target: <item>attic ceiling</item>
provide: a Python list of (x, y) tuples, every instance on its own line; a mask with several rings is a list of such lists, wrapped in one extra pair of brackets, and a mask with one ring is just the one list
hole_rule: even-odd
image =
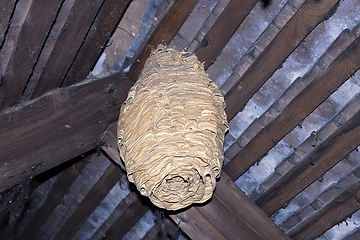
[[(0, 177), (0, 232), (7, 239), (267, 239), (271, 236), (277, 239), (360, 239), (360, 207), (360, 153), (360, 112), (360, 44), (360, 0), (273, 0), (269, 1), (203, 0), (91, 0), (5, 0), (0, 3), (0, 50), (1, 68), (0, 91)], [(134, 186), (128, 182), (116, 145), (116, 124), (120, 106), (139, 74), (151, 50), (161, 43), (198, 57), (212, 80), (217, 84), (225, 97), (230, 128), (225, 137), (224, 147), (225, 165), (212, 201), (177, 212), (164, 211), (153, 206), (147, 199), (140, 196)]]

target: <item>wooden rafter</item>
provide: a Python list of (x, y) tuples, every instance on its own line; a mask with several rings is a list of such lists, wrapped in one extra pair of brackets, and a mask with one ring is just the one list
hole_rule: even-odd
[(56, 207), (60, 204), (62, 199), (69, 189), (71, 185), (82, 170), (85, 166), (87, 162), (85, 158), (85, 161), (79, 161), (61, 172), (60, 173), (51, 189), (47, 196), (48, 196), (42, 205), (43, 207), (37, 211), (35, 213), (27, 223), (27, 225), (17, 238), (23, 240), (28, 240), (35, 239), (37, 234), (40, 230), (43, 225)]
[(106, 46), (106, 44), (112, 35), (126, 10), (131, 0), (105, 0), (92, 26), (74, 60), (61, 86), (64, 87), (69, 86), (82, 80), (86, 78), (90, 72), (94, 67), (96, 62), (100, 57), (102, 53)]
[(169, 44), (190, 14), (193, 9), (198, 1), (199, 0), (174, 0), (169, 7), (160, 20), (153, 32), (148, 39), (143, 45), (140, 51), (136, 55), (133, 62), (127, 75), (132, 81), (136, 81), (151, 51), (156, 48), (160, 44)]
[(18, 183), (25, 176), (29, 175), (33, 176), (81, 154), (93, 148), (110, 123), (115, 121), (118, 117), (120, 105), (126, 97), (133, 83), (121, 74), (115, 74), (100, 79), (90, 80), (65, 88), (55, 90), (41, 97), (9, 109), (0, 113), (0, 138), (7, 141), (0, 141), (0, 173), (1, 177), (0, 184), (0, 192)]
[(225, 96), (225, 99), (227, 103), (227, 108), (226, 110), (229, 122), (238, 113), (255, 93), (279, 67), (301, 42), (323, 19), (330, 10), (339, 0), (332, 0), (328, 1), (306, 1), (269, 44), (237, 82), (228, 92)]
[(327, 69), (326, 69), (293, 99), (278, 116), (260, 131), (225, 167), (225, 171), (235, 180), (257, 161), (299, 123), (303, 119), (307, 116), (332, 93), (339, 87), (360, 68), (360, 39), (359, 37), (351, 44), (335, 59)]
[(80, 47), (86, 37), (89, 30), (104, 0), (97, 0), (85, 2), (81, 0), (76, 0), (58, 38), (47, 62), (40, 77), (32, 95), (32, 99), (38, 97), (47, 91), (54, 89), (60, 86), (73, 62)]
[(15, 8), (16, 2), (18, 1), (14, 0), (4, 0), (0, 2), (0, 45), (0, 50), (4, 41), (6, 32), (9, 26), (10, 20), (10, 18)]
[[(63, 0), (59, 0), (51, 1), (43, 0), (41, 1), (32, 1), (27, 17), (23, 25), (15, 47), (3, 77), (0, 87), (1, 94), (0, 105), (0, 110), (20, 102), (21, 96), (26, 84), (30, 77), (39, 55), (50, 31), (50, 28), (56, 17)], [(38, 27), (40, 25), (43, 27)]]
[(360, 111), (355, 114), (347, 121), (342, 125), (323, 142), (317, 146), (312, 152), (303, 159), (265, 192), (262, 196), (257, 199), (256, 202), (268, 215), (272, 215), (276, 211), (283, 205), (294, 197), (332, 167), (357, 147), (360, 145)]
[(248, 15), (258, 1), (259, 0), (248, 0), (244, 1), (232, 0), (228, 4), (213, 25), (209, 31), (204, 37), (200, 46), (196, 49), (195, 54), (200, 62), (204, 62), (205, 69), (207, 69), (216, 59), (219, 54), (243, 21)]

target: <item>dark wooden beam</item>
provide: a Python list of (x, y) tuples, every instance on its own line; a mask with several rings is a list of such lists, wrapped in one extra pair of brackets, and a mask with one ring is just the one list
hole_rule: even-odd
[(41, 208), (37, 210), (27, 222), (27, 224), (24, 229), (16, 239), (26, 240), (35, 239), (37, 234), (40, 230), (43, 225), (56, 207), (60, 204), (62, 199), (67, 192), (74, 181), (85, 166), (87, 162), (87, 159), (76, 162), (75, 164), (68, 167), (60, 173), (49, 192), (46, 199), (43, 204)]
[(280, 114), (259, 132), (225, 167), (225, 170), (234, 181), (264, 155), (302, 120), (307, 116), (320, 104), (335, 91), (353, 74), (360, 68), (360, 38), (358, 37), (332, 62), (330, 66), (326, 69), (289, 103)]
[(81, 154), (93, 148), (109, 124), (117, 120), (120, 106), (133, 83), (121, 74), (115, 74), (99, 79), (91, 79), (69, 87), (55, 90), (41, 97), (9, 109), (0, 113), (0, 139), (5, 140), (0, 142), (0, 192), (20, 182), (24, 177), (29, 175), (33, 176)]
[[(132, 207), (137, 206), (140, 204), (143, 214), (139, 213), (142, 217), (150, 208), (146, 210), (142, 207), (145, 207), (139, 203), (140, 201), (137, 194), (133, 192), (130, 192), (117, 206), (114, 210), (110, 217), (104, 222), (90, 240), (102, 239), (106, 236), (108, 231), (115, 223), (119, 219), (123, 217), (135, 214), (137, 210)], [(127, 234), (126, 233), (129, 229), (129, 225), (126, 227), (128, 230), (123, 230), (125, 233), (121, 233), (121, 235)], [(123, 226), (121, 225), (116, 225), (117, 228), (123, 228)], [(119, 239), (122, 237), (118, 236), (113, 239)], [(130, 221), (134, 221), (134, 219), (130, 219)], [(130, 225), (134, 225), (135, 223), (130, 224)]]
[(42, 0), (32, 1), (30, 8), (25, 21), (23, 25), (15, 47), (2, 79), (2, 83), (0, 86), (1, 97), (0, 102), (0, 109), (2, 109), (13, 105), (19, 103), (24, 88), (31, 75), (40, 53), (50, 31), (52, 25), (56, 17), (60, 7), (64, 0), (56, 0), (54, 1)]
[(173, 221), (170, 220), (166, 217), (164, 217), (153, 226), (146, 234), (142, 239), (143, 240), (161, 240), (178, 239), (175, 237), (179, 234), (180, 230), (179, 227), (174, 224)]
[(253, 95), (279, 67), (301, 42), (323, 19), (329, 11), (339, 0), (319, 1), (313, 1), (307, 0), (297, 11), (289, 21), (275, 37), (271, 42), (257, 58), (254, 62), (240, 78), (237, 82), (228, 92), (225, 96), (225, 100), (227, 103), (227, 108), (226, 110), (229, 121), (239, 112)]
[(117, 219), (108, 230), (105, 234), (102, 239), (109, 240), (116, 239), (120, 239), (135, 225), (150, 208), (149, 207), (149, 203), (145, 203), (138, 198), (137, 200), (133, 201)]
[[(90, 190), (86, 196), (79, 204), (74, 213), (70, 216), (54, 238), (54, 240), (67, 240), (72, 238), (105, 197), (108, 193), (114, 186), (119, 180), (118, 170), (117, 166), (111, 163), (101, 177), (96, 183)], [(122, 228), (120, 224), (116, 228)]]
[(69, 86), (82, 80), (86, 78), (95, 65), (97, 60), (99, 59), (102, 53), (106, 46), (106, 44), (112, 35), (126, 10), (131, 0), (105, 0), (94, 22), (91, 27), (91, 29), (87, 35), (68, 72), (61, 86), (64, 87)]
[[(224, 172), (217, 184), (212, 200), (202, 206), (192, 207), (175, 215), (170, 215), (178, 225), (187, 235), (193, 239), (283, 239), (288, 239), (286, 235), (270, 220), (266, 214), (251, 201), (235, 184)], [(106, 139), (115, 139), (116, 143), (106, 143), (103, 147), (103, 149), (109, 146), (113, 146), (117, 145), (117, 140), (116, 136)], [(106, 135), (115, 134), (113, 130), (109, 130), (110, 128), (115, 129), (117, 123), (113, 123), (111, 127), (107, 130)], [(119, 154), (114, 155), (114, 162), (121, 162)]]
[(74, 4), (57, 40), (48, 60), (39, 79), (32, 95), (32, 99), (38, 97), (47, 91), (54, 89), (60, 86), (73, 62), (80, 47), (86, 37), (95, 18), (104, 0), (97, 0), (89, 1), (75, 0)]
[(256, 200), (256, 204), (262, 208), (268, 215), (271, 215), (322, 175), (352, 151), (360, 145), (360, 111), (355, 114), (319, 145), (307, 156), (285, 174), (274, 184), (269, 188)]
[(162, 17), (152, 33), (141, 49), (135, 57), (133, 62), (127, 75), (134, 83), (136, 81), (144, 65), (146, 60), (150, 54), (152, 50), (156, 48), (159, 44), (163, 44), (168, 45), (177, 33), (194, 8), (198, 1), (199, 0), (174, 0), (169, 7)]
[(348, 187), (342, 192), (329, 202), (324, 205), (320, 210), (314, 213), (305, 219), (293, 228), (288, 231), (287, 233), (290, 238), (294, 240), (310, 240), (316, 238), (329, 229), (333, 226), (339, 223), (344, 220), (348, 217), (355, 212), (360, 209), (360, 182), (358, 181)]
[(243, 21), (249, 14), (258, 1), (259, 0), (244, 0), (246, 1), (231, 0), (220, 15), (206, 35), (204, 37), (199, 47), (196, 49), (195, 54), (200, 62), (204, 62), (205, 69), (206, 69), (215, 62), (216, 59), (226, 44), (230, 39), (240, 25)]
[(16, 4), (17, 0), (2, 0), (0, 3), (0, 50), (2, 47), (2, 45), (5, 39), (5, 36), (8, 29), (10, 25), (11, 21), (11, 17), (14, 11)]

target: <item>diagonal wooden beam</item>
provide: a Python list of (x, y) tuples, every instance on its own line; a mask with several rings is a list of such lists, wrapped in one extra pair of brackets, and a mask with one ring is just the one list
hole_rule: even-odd
[(85, 198), (80, 202), (74, 213), (70, 216), (54, 238), (54, 240), (63, 240), (72, 239), (73, 237), (83, 224), (93, 212), (114, 186), (118, 182), (119, 178), (117, 166), (111, 163), (101, 177), (96, 183), (90, 190), (87, 194)]
[(342, 192), (329, 202), (324, 205), (320, 210), (314, 213), (305, 219), (293, 228), (288, 231), (287, 233), (290, 238), (294, 240), (310, 240), (316, 238), (329, 229), (333, 226), (339, 223), (344, 220), (348, 217), (355, 212), (360, 209), (360, 184), (359, 180), (348, 187)]
[[(113, 226), (117, 228), (125, 228), (128, 230), (121, 230), (125, 232), (120, 234), (124, 236), (129, 229), (129, 227), (134, 225), (137, 221), (135, 223), (135, 218), (136, 218), (141, 217), (150, 209), (149, 207), (141, 204), (137, 194), (131, 191), (116, 207), (113, 212), (110, 216), (100, 227), (90, 240), (103, 239), (107, 234), (107, 233)], [(137, 214), (134, 218), (130, 219), (128, 218), (128, 222), (126, 227), (122, 225), (116, 225), (115, 222), (122, 221), (118, 219), (129, 217), (130, 214), (133, 215)], [(113, 239), (118, 239), (122, 236), (117, 236)], [(135, 212), (141, 209), (141, 213)], [(140, 209), (137, 209), (136, 206), (140, 206)], [(147, 209), (143, 208), (147, 207)], [(113, 231), (115, 230), (112, 230), (109, 232)]]
[(36, 211), (34, 215), (27, 221), (27, 225), (21, 233), (16, 239), (20, 239), (25, 240), (35, 239), (37, 234), (40, 230), (43, 225), (56, 207), (60, 204), (62, 199), (76, 178), (85, 166), (87, 162), (86, 158), (85, 160), (81, 160), (72, 165), (68, 167), (60, 173), (54, 184), (50, 190), (47, 196), (48, 196), (42, 205), (42, 207)]
[[(175, 215), (170, 215), (178, 225), (187, 235), (193, 239), (283, 239), (288, 239), (286, 235), (273, 223), (271, 219), (246, 196), (224, 172), (217, 184), (214, 195), (211, 201), (202, 206), (192, 207), (186, 210), (181, 211)], [(113, 139), (114, 142), (107, 142), (101, 148), (105, 150), (107, 148), (115, 149), (117, 145), (116, 123), (113, 123), (104, 134), (116, 136), (104, 138), (106, 139)], [(119, 155), (112, 154), (114, 162), (122, 162)]]
[(195, 50), (195, 54), (200, 62), (204, 62), (205, 70), (212, 65), (226, 44), (230, 39), (240, 25), (243, 21), (249, 14), (258, 1), (259, 0), (244, 0), (246, 1), (231, 0), (227, 5), (206, 35), (204, 37), (199, 47)]
[(0, 192), (20, 182), (24, 177), (29, 175), (33, 176), (81, 154), (93, 148), (110, 123), (114, 122), (118, 117), (120, 105), (126, 97), (133, 83), (121, 74), (115, 74), (99, 79), (90, 79), (79, 84), (64, 88), (55, 90), (36, 99), (14, 107), (0, 113), (0, 138), (5, 141), (0, 141)]
[(86, 78), (95, 65), (97, 60), (99, 59), (102, 53), (106, 46), (106, 44), (112, 35), (131, 1), (132, 0), (105, 0), (94, 22), (91, 27), (91, 29), (87, 35), (69, 70), (69, 71), (66, 75), (61, 87), (69, 86), (82, 80)]
[(88, 1), (76, 0), (58, 38), (47, 62), (40, 77), (32, 95), (32, 99), (38, 97), (47, 91), (54, 89), (60, 86), (64, 79), (72, 63), (92, 24), (104, 0), (98, 0)]
[(225, 100), (227, 103), (227, 108), (226, 110), (229, 121), (239, 112), (256, 92), (279, 67), (301, 42), (324, 18), (329, 11), (339, 0), (319, 1), (312, 1), (308, 0), (303, 4), (289, 21), (275, 37), (271, 42), (257, 58), (254, 62), (240, 78), (237, 82), (228, 92), (225, 96)]
[(15, 9), (16, 4), (17, 2), (17, 0), (2, 0), (0, 3), (0, 47), (1, 50), (2, 46), (2, 45), (4, 41), (6, 33), (10, 25), (11, 21), (11, 17)]
[(359, 37), (351, 43), (330, 65), (287, 105), (281, 113), (258, 133), (225, 167), (225, 170), (234, 181), (242, 174), (264, 155), (302, 120), (308, 115), (320, 104), (335, 91), (353, 74), (360, 68), (360, 37)]
[(2, 78), (2, 82), (0, 86), (0, 110), (13, 105), (19, 103), (24, 88), (31, 75), (39, 55), (50, 31), (51, 27), (64, 0), (56, 0), (52, 1), (44, 0), (38, 0), (36, 1), (32, 1), (27, 17), (23, 25), (15, 47), (5, 72)]
[(320, 144), (307, 156), (299, 162), (296, 166), (291, 169), (256, 200), (256, 204), (262, 208), (268, 215), (271, 215), (287, 202), (289, 201), (308, 186), (342, 159), (357, 147), (360, 145), (360, 111), (355, 114), (324, 141)]
[(109, 240), (116, 239), (120, 239), (135, 225), (150, 208), (149, 207), (149, 203), (145, 204), (144, 203), (141, 199), (137, 198), (137, 200), (133, 201), (117, 219), (108, 230), (102, 238), (102, 239)]
[(169, 7), (162, 17), (152, 33), (147, 40), (143, 45), (141, 49), (134, 58), (134, 60), (127, 75), (134, 83), (136, 81), (151, 51), (156, 48), (160, 44), (168, 45), (177, 33), (194, 8), (198, 1), (199, 0), (174, 0)]

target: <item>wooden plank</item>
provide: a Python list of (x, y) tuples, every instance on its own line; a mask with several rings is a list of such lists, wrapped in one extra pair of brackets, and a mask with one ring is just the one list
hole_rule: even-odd
[(220, 15), (206, 35), (204, 37), (199, 47), (196, 49), (195, 54), (200, 62), (204, 62), (205, 70), (216, 61), (216, 59), (232, 36), (243, 21), (249, 14), (258, 1), (259, 0), (244, 0), (246, 1), (231, 0)]
[(228, 92), (225, 96), (225, 101), (227, 102), (227, 106), (226, 110), (229, 121), (243, 108), (248, 101), (266, 81), (279, 67), (309, 33), (321, 22), (322, 22), (324, 17), (329, 11), (339, 0), (319, 1), (313, 1), (307, 0), (300, 8), (289, 21), (275, 37), (271, 42), (257, 58), (254, 62), (240, 78), (237, 82)]
[(142, 239), (143, 240), (162, 240), (177, 239), (178, 234), (180, 229), (170, 220), (166, 217), (163, 217), (150, 229)]
[(339, 223), (344, 220), (348, 217), (355, 212), (360, 209), (360, 182), (358, 181), (348, 187), (342, 192), (329, 202), (324, 205), (320, 210), (314, 213), (305, 219), (293, 228), (288, 231), (287, 233), (290, 238), (294, 240), (310, 240), (316, 238), (329, 229), (333, 226)]
[(102, 53), (105, 48), (106, 44), (112, 35), (126, 10), (131, 0), (105, 0), (94, 22), (91, 27), (91, 30), (86, 37), (74, 61), (61, 86), (62, 87), (69, 86), (82, 80), (86, 78), (90, 72), (94, 67), (97, 61), (100, 57)]
[(258, 133), (225, 167), (225, 171), (229, 174), (232, 179), (235, 180), (264, 155), (302, 120), (308, 115), (320, 104), (335, 91), (353, 74), (360, 68), (360, 39), (359, 37), (351, 43), (330, 65), (287, 105), (281, 113)]
[(27, 225), (18, 237), (17, 239), (24, 239), (22, 240), (31, 239), (35, 239), (36, 236), (45, 222), (51, 214), (56, 207), (60, 204), (62, 199), (69, 189), (70, 187), (87, 163), (87, 159), (81, 160), (61, 171), (54, 184), (50, 190), (48, 194), (46, 199), (42, 205), (42, 207), (36, 211), (34, 215), (27, 221)]
[(360, 111), (355, 114), (324, 141), (320, 144), (307, 156), (285, 174), (274, 184), (269, 188), (256, 200), (256, 204), (262, 208), (270, 216), (287, 202), (289, 201), (313, 182), (337, 163), (353, 150), (360, 145)]
[(130, 192), (117, 206), (114, 210), (112, 214), (110, 216), (100, 227), (90, 240), (102, 239), (104, 238), (106, 233), (114, 224), (120, 217), (124, 215), (126, 211), (131, 211), (130, 206), (133, 205), (138, 205), (134, 203), (138, 201), (139, 201), (137, 194), (133, 192)]
[[(191, 207), (184, 211), (175, 212), (175, 214), (170, 216), (185, 233), (192, 239), (288, 239), (284, 233), (244, 194), (224, 172), (217, 184), (214, 195), (211, 201), (201, 206)], [(113, 154), (115, 163), (121, 161), (119, 154)], [(108, 129), (106, 134), (116, 134), (113, 130)], [(103, 147), (114, 145), (117, 143), (106, 143)], [(116, 135), (111, 138), (106, 138), (117, 142)], [(114, 128), (114, 125), (108, 128)]]
[(15, 47), (3, 77), (2, 83), (0, 86), (1, 95), (0, 104), (0, 109), (2, 109), (13, 105), (19, 103), (24, 88), (31, 75), (39, 55), (49, 33), (61, 5), (64, 0), (57, 0), (53, 1), (43, 0), (34, 0), (31, 5), (25, 21), (23, 25)]
[(109, 240), (116, 239), (120, 239), (136, 224), (149, 209), (150, 201), (144, 197), (139, 197), (138, 200), (131, 203), (123, 214), (117, 218), (117, 219), (114, 223), (105, 234), (105, 236), (101, 239)]
[(60, 86), (73, 62), (80, 47), (89, 31), (92, 24), (104, 0), (95, 0), (91, 1), (75, 0), (74, 4), (57, 40), (48, 60), (41, 75), (32, 95), (32, 99), (38, 97), (47, 91), (54, 89)]
[[(70, 216), (54, 238), (54, 240), (67, 240), (72, 238), (84, 223), (110, 191), (119, 180), (119, 178), (117, 166), (111, 163), (101, 177), (96, 183), (90, 190), (83, 200), (81, 201), (73, 214)], [(119, 228), (120, 225), (116, 226)]]
[(76, 85), (65, 88), (55, 90), (39, 98), (14, 107), (0, 113), (0, 139), (6, 139), (6, 141), (0, 141), (0, 192), (20, 182), (23, 177), (29, 175), (33, 176), (92, 149), (109, 124), (117, 120), (120, 106), (133, 83), (121, 74), (115, 74), (99, 79), (91, 79)]
[(2, 48), (3, 42), (4, 42), (6, 33), (10, 25), (11, 21), (11, 17), (15, 8), (16, 2), (18, 1), (14, 0), (2, 0), (0, 3), (0, 45), (0, 49)]
[(135, 57), (133, 62), (127, 75), (134, 83), (136, 81), (151, 51), (156, 48), (159, 44), (163, 44), (168, 45), (177, 33), (185, 21), (188, 17), (195, 6), (199, 0), (174, 0), (169, 7), (162, 17), (152, 33), (141, 49)]

